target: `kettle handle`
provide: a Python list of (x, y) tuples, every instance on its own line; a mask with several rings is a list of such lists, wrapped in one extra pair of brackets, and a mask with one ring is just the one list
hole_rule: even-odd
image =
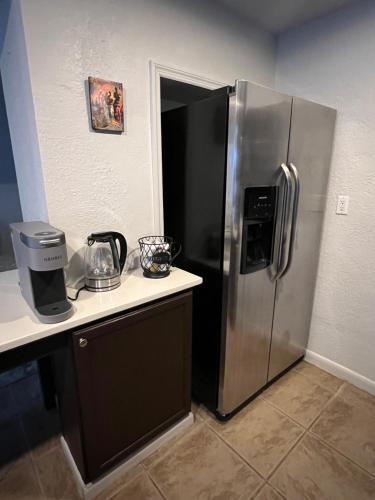
[(127, 255), (127, 243), (125, 238), (121, 233), (115, 232), (111, 232), (111, 234), (115, 242), (119, 240), (120, 248), (119, 262), (120, 266), (120, 274), (121, 274), (124, 267)]

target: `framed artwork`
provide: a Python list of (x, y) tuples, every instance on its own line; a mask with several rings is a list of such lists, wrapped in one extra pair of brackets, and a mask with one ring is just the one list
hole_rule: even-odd
[(90, 77), (88, 78), (89, 86), (90, 109), (91, 115), (91, 121), (93, 129), (100, 131), (122, 132), (124, 128), (123, 101), (124, 103), (123, 87), (121, 83)]

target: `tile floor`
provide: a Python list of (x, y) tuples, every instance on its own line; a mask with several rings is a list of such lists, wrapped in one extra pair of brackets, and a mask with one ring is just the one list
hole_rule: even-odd
[[(98, 496), (95, 500), (199, 500), (208, 499), (303, 500), (362, 500), (375, 499), (375, 398), (307, 363), (303, 362), (278, 381), (227, 423), (220, 423), (201, 407), (193, 406), (196, 421), (184, 435), (175, 438), (120, 478), (107, 490)], [(58, 426), (54, 413), (46, 415), (41, 408), (40, 393), (31, 387), (37, 387), (34, 374), (16, 383), (0, 388), (0, 424), (14, 405), (13, 416), (1, 424), (0, 435), (0, 496), (1, 500), (76, 499), (73, 481), (64, 459), (58, 440)], [(25, 388), (34, 404), (26, 406), (21, 395)]]

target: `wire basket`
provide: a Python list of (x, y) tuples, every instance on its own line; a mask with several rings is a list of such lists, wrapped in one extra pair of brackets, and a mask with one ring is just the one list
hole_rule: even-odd
[(181, 251), (181, 244), (177, 243), (173, 238), (166, 236), (145, 236), (138, 240), (140, 247), (140, 261), (143, 271), (144, 276), (150, 278), (162, 278), (168, 276), (170, 273), (170, 267), (175, 259)]

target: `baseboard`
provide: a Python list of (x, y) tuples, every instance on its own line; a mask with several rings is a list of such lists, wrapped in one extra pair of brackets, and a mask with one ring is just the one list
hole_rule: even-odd
[(323, 369), (339, 378), (343, 379), (357, 387), (375, 396), (375, 381), (367, 378), (360, 374), (341, 365), (310, 350), (306, 350), (305, 360), (318, 367)]
[(120, 476), (133, 467), (142, 461), (148, 456), (173, 437), (181, 433), (193, 424), (194, 420), (194, 415), (190, 412), (186, 417), (181, 420), (161, 435), (139, 450), (109, 472), (94, 482), (85, 484), (79, 472), (65, 439), (61, 436), (62, 447), (73, 475), (76, 486), (80, 497), (86, 500), (90, 500), (94, 498), (116, 480)]

